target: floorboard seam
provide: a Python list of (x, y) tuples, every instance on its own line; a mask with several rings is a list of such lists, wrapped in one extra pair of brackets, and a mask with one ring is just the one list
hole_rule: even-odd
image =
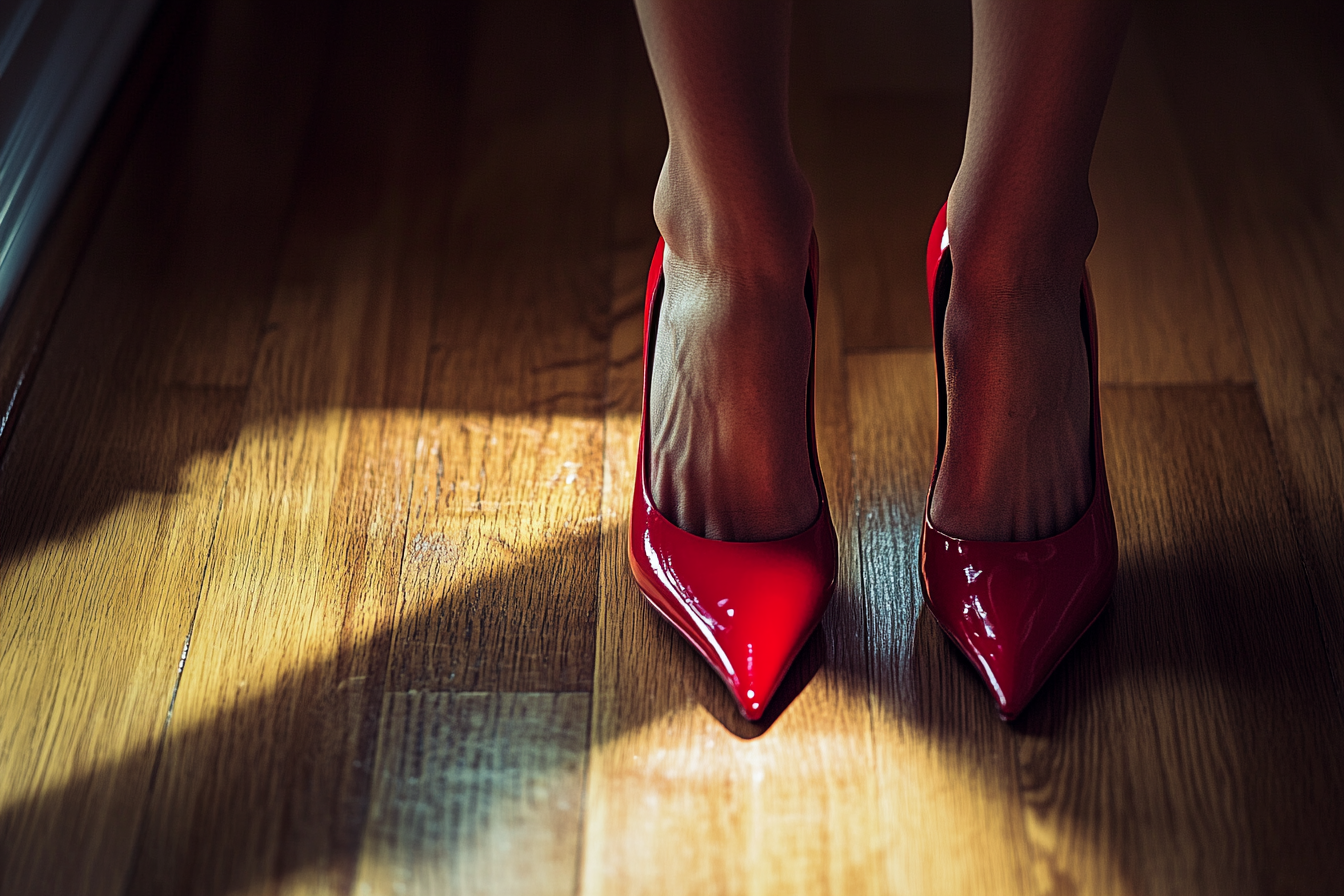
[[(1311, 605), (1317, 630), (1341, 721), (1344, 721), (1344, 683), (1340, 679), (1335, 658), (1335, 651), (1329, 641), (1321, 606), (1325, 596), (1320, 593), (1317, 583), (1319, 576), (1314, 574), (1315, 568), (1303, 539), (1293, 539), (1299, 565), (1311, 597)], [(1298, 504), (1291, 496), (1283, 448), (1269, 422), (1261, 391), (1257, 384), (1255, 391), (1256, 403), (1272, 453), (1279, 482), (1279, 493), (1296, 528), (1306, 531), (1309, 523)]]
[[(1280, 493), (1295, 524), (1301, 528), (1306, 522), (1300, 509), (1291, 497), (1283, 448), (1270, 424), (1261, 386), (1261, 364), (1252, 350), (1243, 312), (1243, 295), (1236, 285), (1226, 252), (1206, 207), (1203, 186), (1192, 177), (1191, 187), (1216, 268), (1230, 299), (1243, 354), (1247, 360), (1251, 371), (1257, 407), (1266, 430), (1279, 479)], [(1297, 551), (1299, 563), (1311, 594), (1313, 612), (1336, 699), (1336, 709), (1344, 718), (1344, 685), (1339, 676), (1328, 639), (1321, 608), (1323, 596), (1318, 591), (1311, 561), (1299, 540)], [(1167, 72), (1154, 55), (1152, 61), (1161, 98), (1170, 110), (1175, 108), (1168, 84)], [(1179, 151), (1188, 171), (1193, 172), (1188, 135), (1185, 127), (1181, 127), (1178, 120)], [(1151, 11), (1146, 10), (1141, 26), (1146, 34), (1151, 27)], [(1148, 44), (1150, 48), (1156, 45), (1150, 37)]]
[(127, 865), (125, 882), (121, 889), (124, 896), (129, 896), (136, 877), (135, 872), (140, 860), (144, 842), (150, 805), (158, 780), (159, 773), (169, 734), (174, 707), (182, 679), (197, 618), (201, 604), (219, 525), (221, 521), (237, 450), (236, 433), (235, 442), (230, 451), (229, 464), (219, 490), (215, 520), (212, 527), (201, 569), (196, 600), (187, 629), (175, 676), (167, 710), (145, 790), (130, 860)]
[[(598, 566), (598, 605), (594, 623), (593, 659), (589, 679), (589, 721), (586, 727), (578, 813), (576, 821), (576, 852), (574, 878), (572, 892), (579, 896), (582, 884), (589, 777), (598, 707), (597, 691), (598, 639), (601, 635), (606, 609), (606, 604), (603, 586), (603, 526), (599, 521), (598, 530), (599, 561)], [(602, 427), (603, 461), (604, 471), (602, 492), (599, 496), (599, 519), (602, 515), (605, 504), (606, 456), (608, 415), (604, 413)], [(610, 365), (608, 365), (604, 393), (610, 398)]]
[[(122, 893), (129, 896), (144, 847), (150, 803), (159, 779), (159, 773), (170, 730), (171, 718), (182, 679), (199, 610), (203, 601), (205, 584), (212, 560), (216, 537), (222, 516), (237, 453), (241, 424), (240, 420), (230, 448), (228, 465), (220, 488), (216, 514), (202, 566), (196, 601), (188, 627), (163, 726), (151, 768), (124, 883)], [(273, 307), (283, 256), (283, 235), (289, 232), (297, 207), (297, 165), (290, 179), (289, 192), (283, 213), (269, 281), (271, 301), (267, 310), (267, 319)], [(251, 393), (268, 321), (264, 321), (256, 335), (244, 394)], [(309, 108), (297, 161), (303, 161), (303, 149), (310, 141), (317, 106), (315, 89)], [(331, 35), (329, 31), (325, 36), (327, 47), (316, 83), (321, 83), (330, 64), (333, 51)], [(144, 105), (147, 111), (158, 88), (158, 83)], [(160, 79), (168, 68), (165, 64), (160, 73)], [(187, 27), (184, 21), (179, 27)]]

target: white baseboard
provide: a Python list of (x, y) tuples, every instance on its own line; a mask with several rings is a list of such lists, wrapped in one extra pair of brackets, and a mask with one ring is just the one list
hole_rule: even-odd
[(0, 316), (17, 288), (44, 228), (60, 199), (152, 13), (157, 0), (0, 0)]

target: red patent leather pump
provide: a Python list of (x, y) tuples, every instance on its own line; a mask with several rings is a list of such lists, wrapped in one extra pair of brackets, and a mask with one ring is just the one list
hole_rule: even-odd
[(1058, 535), (1030, 542), (993, 542), (964, 540), (942, 533), (930, 522), (929, 510), (946, 440), (946, 387), (942, 345), (943, 323), (949, 296), (952, 272), (944, 206), (937, 216), (928, 246), (927, 273), (940, 400), (938, 453), (925, 507), (920, 553), (920, 571), (927, 604), (942, 628), (973, 664), (996, 698), (1001, 716), (1008, 721), (1020, 713), (1061, 660), (1105, 608), (1116, 573), (1118, 554), (1115, 526), (1105, 470), (1099, 397), (1096, 326), (1090, 283), (1085, 273), (1080, 296), (1080, 320), (1089, 357), (1094, 484), (1091, 505), (1074, 525)]
[[(642, 592), (655, 609), (687, 639), (727, 684), (747, 720), (759, 720), (798, 652), (817, 625), (833, 591), (837, 572), (837, 539), (831, 521), (815, 444), (812, 371), (808, 381), (808, 436), (812, 473), (820, 502), (816, 520), (800, 534), (772, 541), (734, 542), (701, 538), (676, 526), (659, 512), (647, 487), (647, 454), (650, 383), (664, 285), (662, 268), (664, 245), (660, 238), (654, 253), (647, 283), (644, 323), (643, 409), (629, 543), (630, 566)], [(818, 255), (815, 235), (811, 243), (808, 277), (803, 296), (808, 302), (815, 340)]]

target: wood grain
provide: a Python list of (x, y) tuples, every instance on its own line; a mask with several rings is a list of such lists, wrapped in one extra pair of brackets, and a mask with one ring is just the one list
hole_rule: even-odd
[[(1162, 12), (1148, 11), (1140, 21), (1157, 45), (1161, 72), (1194, 165), (1195, 181), (1245, 326), (1250, 357), (1321, 625), (1331, 654), (1336, 690), (1344, 707), (1344, 538), (1344, 308), (1338, 299), (1344, 268), (1344, 116), (1336, 83), (1344, 72), (1329, 42), (1339, 31), (1338, 8), (1313, 5), (1276, 15), (1250, 4), (1237, 4), (1229, 15), (1189, 1)], [(1307, 29), (1313, 11), (1327, 20), (1315, 30)]]
[(598, 538), (609, 268), (608, 254), (613, 54), (610, 5), (515, 3), (482, 5), (474, 38), (472, 84), (463, 126), (463, 184), (451, 210), (441, 301), (432, 324), (434, 341), (412, 498), (405, 612), (397, 632), (393, 689), (585, 690), (590, 687), (598, 573)]
[(256, 885), (302, 892), (348, 891), (362, 834), (400, 584), (442, 228), (434, 227), (453, 185), (453, 167), (440, 139), (452, 136), (466, 74), (460, 53), (443, 53), (442, 38), (460, 26), (458, 9), (349, 4), (333, 27), (335, 65), (328, 67), (306, 142), (279, 268), (252, 371), (215, 539), (131, 888), (135, 892), (231, 892)]
[(589, 717), (588, 693), (412, 693), (387, 695), (374, 774), (374, 790), (354, 893), (452, 894), (491, 896), (566, 894), (574, 892), (578, 855), (578, 826)]
[[(162, 357), (173, 350), (204, 351), (216, 334), (168, 322), (191, 319), (196, 303), (172, 288), (172, 276), (194, 276), (232, 286), (241, 298), (265, 283), (273, 265), (294, 154), (269, 157), (269, 137), (218, 116), (197, 74), (202, 66), (242, 97), (264, 83), (270, 100), (302, 119), (313, 56), (280, 49), (293, 35), (282, 26), (306, 24), (300, 8), (267, 33), (238, 5), (226, 16), (217, 8), (193, 17), (141, 124), (101, 222), (81, 260), (0, 474), (2, 568), (3, 672), (9, 687), (3, 719), (2, 889), (8, 892), (99, 892), (124, 886), (207, 557), (243, 400), (242, 391), (228, 386), (172, 384), (163, 374)], [(183, 144), (224, 139), (236, 141), (234, 158), (186, 197), (176, 190), (201, 160)], [(234, 220), (220, 220), (214, 207), (224, 196), (251, 212), (255, 230), (243, 240)], [(217, 267), (212, 242), (232, 247), (228, 268)]]
[(795, 5), (792, 93), (795, 107), (794, 139), (815, 191), (819, 234), (823, 232), (822, 254), (829, 286), (843, 313), (845, 348), (851, 351), (927, 347), (924, 249), (935, 214), (945, 200), (960, 161), (969, 96), (970, 23), (968, 6), (860, 1), (838, 5), (804, 1)]
[(1344, 834), (1344, 814), (1337, 797), (1344, 779), (1334, 753), (1344, 735), (1309, 589), (1303, 575), (1267, 431), (1252, 388), (1204, 387), (1109, 389), (1104, 395), (1108, 465), (1120, 535), (1121, 566), (1112, 606), (1056, 673), (1016, 728), (1029, 830), (1044, 877), (1083, 892), (1114, 890), (1158, 893), (1327, 892), (1344, 869), (1336, 846)]
[[(825, 667), (816, 685), (835, 690), (838, 700), (869, 692), (868, 616), (862, 591), (856, 530), (851, 423), (847, 400), (846, 331), (845, 309), (839, 291), (832, 287), (836, 280), (827, 249), (841, 242), (832, 229), (838, 219), (819, 214), (815, 226), (820, 250), (819, 299), (814, 349), (814, 408), (817, 448), (839, 547), (840, 570), (834, 594), (822, 622), (820, 639), (824, 648)], [(833, 146), (826, 110), (826, 70), (814, 54), (795, 54), (791, 60), (791, 117), (795, 150), (806, 171), (824, 171)], [(794, 43), (805, 41), (821, 11), (814, 7), (801, 9), (794, 20)]]
[(831, 283), (843, 310), (846, 347), (849, 351), (927, 347), (929, 339), (924, 253), (933, 219), (944, 202), (960, 162), (965, 130), (967, 97), (956, 93), (866, 94), (832, 97), (825, 99), (825, 136), (828, 149), (815, 181), (819, 224), (830, 237), (823, 250)]
[(1032, 891), (1031, 859), (1016, 782), (1011, 731), (1000, 722), (981, 681), (923, 609), (922, 589), (918, 579), (918, 548), (925, 495), (936, 446), (937, 394), (932, 351), (855, 354), (848, 361), (849, 408), (853, 426), (855, 497), (863, 592), (868, 613), (869, 661), (872, 665), (873, 721), (882, 840), (886, 843), (886, 879), (891, 892), (951, 893)]
[(1092, 161), (1091, 182), (1101, 230), (1088, 262), (1096, 297), (1098, 328), (1105, 349), (1100, 355), (1102, 382), (1141, 383), (1249, 382), (1251, 375), (1240, 317), (1196, 194), (1176, 123), (1158, 79), (1146, 30), (1132, 28), (1116, 76)]

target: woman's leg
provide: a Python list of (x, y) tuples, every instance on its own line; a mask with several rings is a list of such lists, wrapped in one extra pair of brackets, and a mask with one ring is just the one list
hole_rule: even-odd
[(973, 0), (974, 39), (971, 102), (964, 157), (948, 200), (949, 239), (954, 268), (944, 336), (948, 397), (947, 443), (931, 506), (932, 520), (943, 532), (974, 540), (1030, 540), (1058, 533), (1080, 518), (1092, 498), (1089, 373), (1079, 318), (1079, 290), (1086, 259), (1096, 235), (1097, 223), (1087, 178), (1091, 156), (1128, 18), (1129, 0)]
[(819, 501), (811, 475), (806, 423), (806, 393), (812, 334), (803, 294), (813, 213), (811, 192), (795, 160), (788, 129), (787, 83), (790, 4), (779, 0), (635, 0), (667, 120), (671, 145), (655, 192), (654, 216), (666, 243), (664, 266), (666, 289), (660, 318), (650, 397), (650, 488), (660, 511), (686, 530), (720, 540), (765, 540), (797, 533), (815, 519)]

